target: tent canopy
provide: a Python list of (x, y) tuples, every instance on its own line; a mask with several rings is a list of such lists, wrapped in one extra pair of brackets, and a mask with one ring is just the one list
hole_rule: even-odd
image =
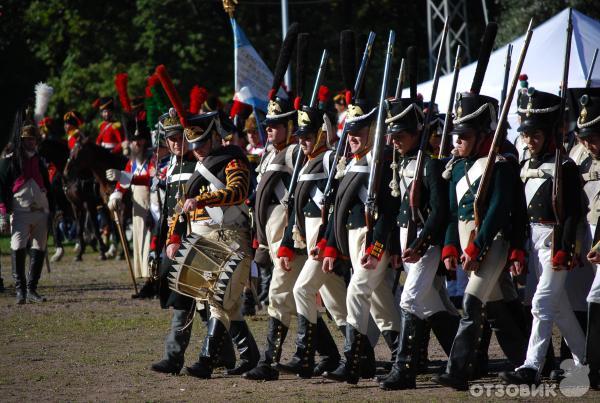
[[(542, 91), (558, 94), (563, 72), (563, 61), (566, 42), (566, 33), (569, 9), (566, 9), (535, 28), (521, 73), (528, 74), (528, 85)], [(573, 9), (573, 30), (568, 87), (572, 88), (584, 87), (595, 49), (600, 46), (600, 21), (595, 20)], [(500, 100), (504, 76), (504, 66), (508, 44), (492, 52), (480, 94), (488, 95)], [(440, 112), (445, 113), (451, 97), (452, 73), (440, 78), (436, 99)], [(461, 67), (457, 88), (458, 92), (468, 91), (476, 69), (476, 62)], [(525, 35), (512, 41), (513, 49), (510, 78), (512, 78), (518, 58), (524, 43)], [(426, 100), (430, 99), (432, 80), (419, 85), (418, 90)], [(592, 75), (592, 87), (600, 86), (600, 56)], [(516, 114), (516, 96), (511, 104), (510, 114)], [(527, 27), (523, 25), (523, 34)]]

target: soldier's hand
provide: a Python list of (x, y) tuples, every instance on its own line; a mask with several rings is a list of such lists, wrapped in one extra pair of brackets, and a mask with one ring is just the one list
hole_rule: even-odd
[(411, 248), (407, 248), (404, 252), (402, 256), (402, 260), (407, 263), (414, 263), (418, 262), (421, 258), (421, 255), (415, 250)]
[(510, 263), (510, 268), (509, 266), (510, 273), (514, 276), (518, 276), (522, 274), (523, 272), (524, 267), (522, 266), (521, 262), (515, 260)]
[(289, 272), (291, 271), (290, 263), (290, 259), (287, 257), (280, 257), (279, 260), (280, 266), (284, 271)]
[(600, 254), (599, 252), (595, 250), (591, 250), (587, 255), (587, 259), (590, 260), (588, 261), (594, 264), (600, 264)]
[(473, 259), (468, 255), (464, 253), (462, 254), (461, 260), (463, 268), (466, 271), (471, 271), (476, 272), (479, 268), (480, 263), (475, 259)]
[(451, 256), (444, 258), (444, 264), (447, 270), (450, 271), (454, 271), (457, 269), (458, 263), (456, 257), (452, 256)]
[(119, 198), (110, 198), (107, 204), (107, 207), (112, 211), (116, 211), (120, 209), (121, 199)]
[(334, 269), (334, 265), (336, 258), (330, 257), (324, 257), (323, 260), (322, 268), (323, 272), (328, 273), (332, 272)]
[(366, 254), (362, 256), (361, 260), (361, 264), (364, 269), (369, 270), (375, 270), (379, 262), (376, 257), (373, 256), (369, 254)]
[(313, 260), (321, 260), (323, 256), (322, 257), (322, 252), (320, 248), (319, 247), (315, 247), (310, 250), (309, 255)]
[(176, 254), (180, 247), (180, 244), (178, 243), (172, 243), (167, 246), (166, 251), (167, 257), (173, 261)]
[(106, 171), (106, 176), (107, 180), (112, 181), (116, 181), (120, 180), (120, 176), (121, 174), (120, 170), (116, 169), (109, 169), (107, 170)]
[(198, 204), (196, 199), (194, 198), (190, 198), (186, 200), (183, 207), (183, 211), (186, 212), (195, 211), (197, 207)]
[(402, 256), (398, 255), (399, 254), (395, 254), (390, 257), (390, 262), (392, 269), (400, 269), (402, 266)]

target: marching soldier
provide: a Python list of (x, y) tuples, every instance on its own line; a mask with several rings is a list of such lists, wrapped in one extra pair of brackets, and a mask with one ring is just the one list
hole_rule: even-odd
[[(389, 282), (387, 272), (390, 261), (390, 234), (397, 211), (397, 204), (393, 201), (389, 190), (382, 190), (377, 201), (380, 210), (373, 229), (372, 240), (367, 240), (368, 229), (365, 221), (364, 204), (366, 199), (374, 126), (372, 122), (377, 108), (369, 109), (365, 102), (358, 101), (349, 105), (346, 118), (346, 127), (348, 139), (348, 146), (353, 157), (344, 172), (339, 184), (332, 217), (329, 221), (326, 233), (326, 246), (321, 250), (323, 254), (323, 272), (332, 272), (337, 259), (350, 259), (353, 272), (347, 291), (346, 303), (348, 315), (346, 319), (346, 337), (343, 351), (347, 361), (335, 370), (324, 374), (325, 378), (356, 384), (360, 377), (369, 378), (375, 376), (375, 360), (373, 348), (367, 337), (367, 329), (371, 314), (392, 351), (400, 329), (399, 315), (395, 305), (391, 282)], [(391, 170), (388, 163), (385, 168), (382, 183), (389, 183)]]
[(268, 309), (269, 319), (266, 350), (263, 357), (256, 368), (244, 374), (244, 378), (256, 380), (277, 380), (279, 375), (277, 370), (271, 366), (279, 362), (282, 347), (292, 316), (297, 313), (293, 293), (293, 288), (303, 263), (303, 259), (294, 259), (287, 268), (281, 266), (277, 255), (285, 230), (287, 217), (283, 203), (285, 199), (296, 157), (299, 150), (298, 146), (293, 144), (292, 127), (296, 112), (283, 98), (275, 97), (269, 101), (268, 112), (264, 121), (269, 142), (273, 147), (266, 156), (258, 171), (260, 176), (255, 200), (255, 214), (257, 237), (259, 244), (255, 260), (264, 264), (270, 259), (274, 265), (269, 291), (269, 304)]
[[(475, 375), (476, 358), (481, 348), (485, 312), (484, 305), (499, 306), (503, 303), (503, 295), (499, 281), (508, 260), (522, 262), (524, 253), (521, 249), (509, 250), (513, 229), (511, 225), (511, 215), (519, 199), (516, 172), (512, 163), (500, 156), (495, 163), (485, 213), (481, 219), (480, 229), (475, 234), (474, 200), (485, 165), (496, 122), (497, 100), (474, 91), (457, 94), (453, 134), (458, 136), (455, 146), (456, 158), (449, 163), (444, 175), (449, 178), (449, 222), (442, 251), (442, 258), (447, 270), (455, 270), (460, 257), (464, 270), (471, 273), (463, 299), (463, 313), (451, 350), (445, 373), (434, 377), (432, 381), (461, 390), (467, 390), (469, 378)], [(513, 318), (505, 315), (497, 318), (495, 325), (501, 331), (496, 334), (510, 337), (511, 349), (518, 352), (525, 343), (524, 336), (518, 330)], [(464, 251), (461, 257), (458, 250)], [(511, 335), (508, 328), (516, 334)]]
[[(187, 181), (193, 174), (196, 162), (183, 135), (183, 127), (175, 110), (171, 109), (167, 114), (161, 116), (159, 123), (159, 130), (163, 133), (172, 156), (166, 174), (166, 189), (162, 207), (161, 218), (157, 232), (157, 236), (152, 243), (154, 255), (159, 257), (167, 240), (167, 232), (179, 201), (183, 194), (183, 187)], [(172, 306), (173, 312), (170, 331), (166, 336), (164, 358), (160, 361), (152, 364), (151, 369), (156, 372), (178, 374), (182, 369), (184, 362), (184, 353), (188, 346), (191, 333), (191, 326), (186, 326), (193, 315), (194, 299), (169, 290), (167, 277), (174, 261), (163, 255), (159, 270), (160, 279), (159, 288), (160, 305), (164, 310)]]
[(155, 164), (150, 148), (150, 133), (145, 120), (136, 120), (136, 129), (131, 139), (131, 157), (123, 171), (112, 169), (107, 170), (106, 177), (109, 181), (118, 181), (115, 190), (109, 197), (108, 208), (117, 214), (121, 207), (124, 194), (131, 188), (133, 203), (132, 217), (133, 231), (132, 235), (133, 245), (133, 272), (135, 277), (145, 279), (145, 284), (133, 298), (150, 298), (154, 296), (154, 282), (151, 275), (148, 262), (151, 233), (150, 192), (151, 180), (155, 173)]
[[(447, 306), (448, 297), (442, 298), (442, 294), (446, 294), (445, 286), (437, 275), (441, 254), (441, 245), (447, 217), (447, 186), (442, 177), (442, 162), (426, 155), (424, 163), (424, 175), (421, 192), (421, 205), (419, 209), (423, 217), (416, 234), (410, 234), (408, 229), (410, 217), (409, 195), (415, 174), (417, 153), (421, 139), (421, 130), (423, 123), (423, 113), (419, 104), (410, 98), (387, 101), (388, 115), (386, 121), (394, 148), (393, 179), (390, 185), (393, 197), (400, 197), (400, 206), (397, 220), (402, 256), (396, 255), (392, 256), (393, 264), (399, 267), (401, 257), (407, 274), (401, 297), (401, 327), (396, 360), (390, 373), (380, 384), (381, 389), (391, 390), (415, 388), (419, 356), (419, 347), (429, 332), (429, 323), (448, 356), (459, 324), (458, 312), (452, 307)], [(400, 155), (396, 161), (396, 152)]]
[[(282, 370), (298, 374), (301, 378), (309, 378), (337, 368), (341, 357), (326, 324), (319, 314), (316, 302), (318, 292), (339, 329), (345, 334), (346, 316), (346, 285), (342, 272), (326, 273), (321, 270), (322, 263), (317, 256), (311, 255), (305, 262), (293, 288), (294, 297), (298, 313), (298, 327), (296, 343), (296, 351), (290, 362), (279, 365)], [(306, 249), (308, 255), (317, 245), (319, 228), (321, 224), (321, 202), (333, 159), (332, 151), (328, 150), (326, 139), (327, 133), (323, 128), (323, 111), (309, 106), (303, 106), (298, 112), (298, 129), (295, 134), (299, 139), (301, 149), (308, 160), (300, 172), (293, 200), (292, 210), (285, 234), (278, 251), (279, 265), (288, 271), (292, 262), (297, 258), (295, 249)], [(315, 368), (315, 351), (318, 351), (322, 359)]]
[[(572, 352), (576, 365), (581, 364), (584, 360), (584, 334), (571, 307), (565, 287), (565, 283), (568, 272), (573, 266), (575, 241), (578, 223), (582, 209), (580, 201), (581, 187), (580, 177), (574, 162), (567, 158), (562, 162), (562, 178), (565, 194), (570, 196), (564, 199), (564, 210), (565, 214), (564, 227), (561, 233), (553, 235), (555, 218), (552, 199), (556, 138), (559, 123), (561, 98), (555, 95), (539, 91), (530, 86), (527, 93), (521, 96), (518, 111), (522, 120), (518, 130), (523, 132), (523, 139), (528, 148), (530, 158), (524, 161), (520, 176), (524, 182), (528, 214), (531, 222), (530, 249), (530, 270), (534, 270), (538, 278), (538, 283), (532, 302), (533, 323), (525, 363), (514, 371), (502, 373), (501, 378), (508, 383), (533, 385), (539, 383), (539, 373), (543, 365), (548, 347), (551, 342), (553, 324), (556, 323)], [(514, 271), (519, 275), (522, 268), (518, 267)], [(552, 245), (554, 239), (558, 239), (558, 245)]]
[[(12, 271), (15, 284), (17, 304), (23, 304), (27, 301), (32, 302), (42, 302), (47, 299), (37, 293), (37, 287), (42, 271), (47, 243), (47, 234), (48, 216), (50, 209), (48, 193), (50, 186), (47, 169), (44, 162), (37, 152), (39, 133), (32, 116), (27, 113), (26, 118), (17, 128), (15, 135), (13, 152), (0, 160), (0, 225), (2, 232), (6, 232), (9, 226), (8, 214), (10, 214)], [(30, 270), (26, 279), (25, 271), (27, 248), (30, 242)]]
[(594, 389), (598, 389), (600, 382), (600, 349), (598, 345), (600, 334), (600, 251), (599, 243), (600, 237), (598, 224), (600, 219), (600, 88), (590, 88), (583, 90), (576, 90), (578, 103), (577, 133), (580, 139), (586, 147), (590, 156), (584, 160), (580, 168), (584, 182), (584, 189), (587, 199), (588, 212), (586, 216), (586, 220), (593, 238), (592, 247), (587, 256), (588, 260), (596, 266), (595, 278), (587, 298), (588, 306), (588, 314), (585, 357), (590, 370), (589, 374), (590, 386)]
[(198, 161), (193, 174), (186, 184), (185, 195), (186, 200), (183, 206), (183, 213), (176, 213), (172, 221), (166, 255), (173, 260), (186, 234), (188, 222), (192, 232), (205, 238), (238, 244), (245, 255), (229, 277), (219, 280), (224, 293), (220, 300), (216, 298), (209, 299), (210, 315), (207, 334), (198, 361), (185, 371), (189, 375), (207, 379), (211, 377), (213, 369), (220, 365), (232, 369), (236, 362), (229, 331), (233, 333), (237, 341), (245, 340), (240, 348), (242, 357), (248, 370), (256, 365), (259, 357), (258, 349), (251, 333), (241, 314), (242, 296), (243, 287), (249, 275), (250, 261), (250, 237), (247, 208), (245, 204), (249, 189), (249, 165), (242, 149), (234, 145), (221, 146), (221, 138), (225, 138), (232, 130), (226, 130), (226, 122), (221, 121), (217, 112), (208, 112), (188, 119), (189, 127), (185, 129), (185, 136), (195, 157)]
[(117, 122), (113, 120), (114, 106), (114, 101), (112, 97), (103, 97), (98, 99), (95, 103), (100, 110), (102, 121), (99, 127), (99, 133), (95, 143), (109, 150), (113, 153), (118, 154), (123, 151), (123, 139), (121, 123)]

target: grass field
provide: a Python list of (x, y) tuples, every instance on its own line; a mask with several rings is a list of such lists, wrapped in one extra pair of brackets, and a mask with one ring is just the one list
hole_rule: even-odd
[[(131, 300), (132, 289), (125, 263), (121, 261), (98, 261), (94, 253), (85, 254), (83, 262), (74, 263), (72, 255), (67, 254), (60, 263), (53, 265), (51, 274), (44, 271), (39, 291), (49, 298), (44, 304), (15, 305), (6, 240), (0, 240), (3, 255), (0, 259), (7, 291), (0, 295), (0, 401), (230, 401), (234, 400), (251, 401), (394, 401), (401, 400), (432, 401), (465, 400), (470, 395), (437, 386), (430, 382), (431, 373), (420, 376), (417, 391), (382, 392), (374, 381), (363, 380), (356, 387), (318, 379), (302, 380), (283, 374), (278, 382), (255, 382), (236, 377), (227, 377), (218, 369), (211, 380), (200, 380), (184, 376), (171, 376), (154, 373), (147, 368), (151, 363), (161, 358), (164, 338), (169, 324), (170, 312), (159, 308), (157, 301)], [(188, 365), (196, 361), (205, 330), (199, 319), (194, 325), (192, 341), (185, 360)], [(266, 329), (266, 316), (264, 310), (248, 321), (262, 351)], [(432, 337), (430, 373), (436, 372), (446, 357)], [(284, 347), (284, 361), (292, 354), (295, 327), (293, 325)], [(379, 361), (389, 359), (389, 351), (381, 340), (375, 351)], [(497, 370), (500, 356), (494, 339), (490, 356), (495, 362), (491, 370)], [(600, 394), (590, 392), (584, 397), (591, 400), (600, 398)], [(333, 333), (341, 347), (342, 341), (337, 331)], [(493, 377), (485, 382), (496, 382)]]

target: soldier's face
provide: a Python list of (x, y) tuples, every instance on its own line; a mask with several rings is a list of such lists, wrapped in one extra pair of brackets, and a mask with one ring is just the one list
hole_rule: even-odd
[(171, 153), (177, 156), (181, 156), (186, 153), (187, 153), (188, 149), (188, 145), (185, 140), (184, 142), (183, 133), (179, 133), (171, 136), (167, 138), (167, 142), (169, 149)]
[(419, 137), (415, 134), (404, 130), (399, 132), (392, 134), (392, 142), (396, 150), (402, 155), (406, 154), (417, 147), (419, 143)]
[(523, 140), (526, 145), (528, 150), (532, 155), (536, 155), (540, 153), (544, 147), (545, 139), (544, 134), (542, 130), (537, 130), (533, 131), (529, 131), (523, 132), (522, 136)]
[(314, 150), (315, 145), (316, 135), (312, 134), (310, 135), (301, 137), (300, 140), (300, 145), (305, 155), (310, 155)]
[(285, 142), (287, 136), (287, 132), (285, 124), (275, 124), (267, 126), (267, 137), (269, 141), (273, 144), (279, 144)]
[(132, 142), (131, 143), (131, 151), (134, 156), (140, 156), (145, 148), (146, 141), (144, 140), (136, 140)]
[(369, 131), (369, 126), (362, 128), (355, 132), (348, 132), (348, 141), (350, 150), (354, 155), (360, 152), (366, 147), (368, 139)]
[(247, 139), (249, 143), (253, 146), (258, 146), (260, 143), (260, 138), (258, 132), (259, 131), (253, 130), (247, 132)]
[(203, 143), (196, 148), (192, 150), (194, 155), (197, 160), (202, 160), (207, 156), (208, 156), (210, 152), (212, 149), (212, 140), (208, 140)]
[(33, 152), (36, 150), (37, 142), (35, 138), (31, 137), (27, 137), (22, 139), (22, 145), (24, 150), (29, 152)]
[(582, 140), (583, 143), (590, 153), (595, 157), (600, 157), (600, 132), (595, 132), (583, 139)]
[(457, 136), (455, 144), (455, 151), (458, 157), (466, 157), (470, 156), (476, 147), (478, 138), (475, 130), (472, 129), (466, 132), (461, 133)]
[(112, 112), (110, 110), (106, 109), (104, 109), (103, 111), (102, 109), (101, 115), (102, 119), (106, 120), (107, 122), (112, 116)]

